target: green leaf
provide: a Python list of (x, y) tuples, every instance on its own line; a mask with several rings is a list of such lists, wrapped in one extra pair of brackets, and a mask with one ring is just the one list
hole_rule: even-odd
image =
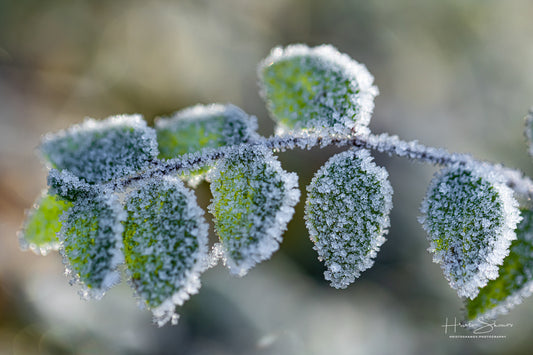
[(31, 210), (27, 213), (23, 228), (19, 233), (19, 240), (22, 249), (26, 250), (28, 248), (37, 254), (45, 255), (51, 250), (57, 250), (59, 247), (59, 241), (57, 235), (61, 227), (60, 217), (73, 205), (69, 202), (61, 199), (54, 195), (49, 194), (44, 190), (35, 202)]
[(310, 48), (304, 45), (292, 45), (285, 48), (275, 48), (260, 65), (258, 70), (262, 96), (266, 102), (271, 116), (278, 124), (277, 134), (295, 130), (316, 130), (327, 129), (338, 133), (365, 132), (371, 117), (374, 105), (373, 101), (378, 92), (377, 88), (372, 85), (373, 78), (364, 65), (358, 63), (345, 54), (339, 53), (334, 47), (327, 45)]
[(122, 235), (123, 227), (121, 222), (126, 216), (116, 196), (103, 193), (95, 197), (77, 200), (66, 216), (59, 234), (61, 245), (60, 251), (64, 257), (67, 273), (74, 282), (81, 284), (82, 288), (80, 295), (85, 298), (101, 299), (107, 290), (120, 281), (120, 275), (116, 268), (123, 262), (122, 245)]
[(161, 326), (170, 320), (177, 321), (175, 310), (176, 305), (180, 305), (200, 288), (200, 274), (206, 267), (207, 257), (208, 227), (203, 216), (204, 212), (197, 204), (193, 192), (186, 188), (179, 179), (172, 177), (165, 177), (151, 180), (139, 186), (126, 197), (127, 218), (125, 222), (124, 243), (124, 254), (132, 286), (138, 295), (153, 312), (155, 321)]
[(299, 199), (299, 193), (296, 174), (288, 173), (283, 170), (271, 151), (262, 146), (237, 149), (224, 159), (218, 161), (209, 177), (211, 190), (213, 198), (208, 210), (215, 216), (215, 228), (221, 241), (227, 265), (232, 273), (242, 276), (257, 263), (267, 259), (279, 248), (283, 233), (294, 212), (294, 207)]
[(249, 116), (239, 108), (233, 105), (210, 104), (212, 105), (198, 105), (184, 109), (167, 118), (157, 118), (155, 125), (159, 150), (159, 157), (163, 159), (172, 159), (187, 153), (194, 153), (206, 148), (216, 148), (224, 146), (245, 143), (254, 138), (257, 125), (255, 117)]
[(156, 158), (158, 153), (156, 135), (153, 129), (146, 126), (146, 122), (138, 115), (124, 115), (111, 117), (102, 121), (87, 119), (82, 124), (73, 126), (69, 129), (45, 136), (40, 147), (41, 152), (52, 168), (60, 170), (67, 170), (74, 175), (88, 183), (99, 183), (122, 177), (141, 170), (147, 166), (148, 162)]
[(445, 277), (449, 280), (451, 287), (457, 290), (459, 295), (473, 299), (478, 294), (479, 289), (498, 276), (498, 266), (502, 264), (512, 240), (516, 239), (515, 228), (520, 219), (519, 214), (512, 190), (505, 185), (503, 178), (495, 173), (490, 167), (473, 163), (466, 166), (454, 166), (444, 169), (435, 176), (430, 185), (425, 199), (422, 204), (421, 210), (424, 215), (419, 219), (428, 234), (430, 245), (429, 251), (433, 253), (433, 261), (441, 264)]
[(533, 290), (533, 211), (529, 210), (522, 210), (520, 215), (524, 218), (516, 230), (517, 239), (512, 242), (509, 255), (505, 259), (502, 266), (499, 269), (499, 275), (497, 279), (489, 281), (487, 285), (480, 290), (476, 298), (472, 300), (467, 300), (466, 305), (467, 318), (469, 326), (474, 327), (485, 321), (491, 320), (502, 314), (506, 314), (510, 310), (522, 302), (524, 298), (530, 296)]
[(376, 255), (385, 240), (384, 236), (389, 226), (389, 213), (392, 207), (392, 188), (388, 180), (388, 174), (385, 169), (375, 165), (372, 158), (367, 150), (352, 149), (331, 157), (315, 175), (311, 183), (307, 188), (308, 194), (305, 213), (307, 227), (320, 259), (326, 266), (325, 279), (331, 281), (332, 287), (345, 288), (359, 276), (361, 272), (372, 266)]
[[(184, 154), (199, 152), (204, 149), (213, 149), (221, 147), (246, 143), (258, 136), (255, 132), (257, 128), (256, 117), (248, 115), (238, 107), (231, 105), (213, 104), (209, 105), (198, 105), (184, 109), (167, 118), (157, 118), (155, 124), (159, 149), (159, 159), (170, 159), (179, 157)], [(211, 167), (205, 166), (182, 176), (190, 185), (195, 186), (200, 182)]]

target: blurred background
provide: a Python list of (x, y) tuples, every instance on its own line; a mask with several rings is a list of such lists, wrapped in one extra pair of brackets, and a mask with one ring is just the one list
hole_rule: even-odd
[[(417, 219), (419, 206), (435, 168), (375, 153), (376, 161), (387, 168), (395, 191), (390, 233), (373, 266), (345, 291), (329, 288), (303, 223), (303, 194), (280, 251), (241, 279), (231, 277), (221, 265), (204, 274), (202, 290), (180, 309), (181, 318), (178, 326), (155, 327), (147, 310), (139, 310), (127, 284), (115, 287), (99, 302), (83, 302), (63, 275), (63, 266), (57, 252), (44, 257), (20, 251), (16, 235), (26, 211), (46, 184), (46, 174), (34, 152), (42, 135), (82, 121), (85, 116), (101, 118), (120, 113), (142, 113), (150, 123), (154, 118), (197, 103), (230, 102), (259, 117), (260, 134), (270, 135), (274, 127), (257, 92), (256, 64), (276, 45), (329, 43), (367, 65), (381, 91), (370, 127), (375, 133), (386, 132), (458, 152), (469, 152), (481, 159), (502, 163), (533, 175), (523, 136), (523, 118), (533, 101), (533, 2), (525, 0), (493, 1), (361, 0), (192, 0), (186, 1), (0, 0), (0, 354), (395, 354), (530, 353), (533, 328), (533, 298), (526, 301), (497, 322), (514, 326), (493, 331), (503, 339), (450, 339), (441, 325), (462, 319), (463, 305), (425, 249), (429, 246)], [(285, 152), (279, 155), (285, 170), (298, 172), (303, 192), (317, 169), (338, 149)], [(196, 190), (203, 207), (208, 204), (209, 190), (205, 182)]]

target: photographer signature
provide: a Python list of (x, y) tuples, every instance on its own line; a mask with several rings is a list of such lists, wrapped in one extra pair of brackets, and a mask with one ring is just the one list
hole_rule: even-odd
[[(512, 323), (499, 324), (494, 321), (488, 322), (484, 320), (480, 319), (478, 324), (473, 330), (473, 334), (479, 335), (480, 334), (487, 334), (492, 332), (496, 328), (505, 328), (514, 326)], [(454, 323), (449, 323), (446, 316), (446, 321), (444, 325), (441, 326), (445, 329), (445, 334), (448, 334), (448, 329), (452, 327), (455, 334), (458, 328), (469, 328), (468, 324), (457, 322), (457, 318), (454, 318)]]

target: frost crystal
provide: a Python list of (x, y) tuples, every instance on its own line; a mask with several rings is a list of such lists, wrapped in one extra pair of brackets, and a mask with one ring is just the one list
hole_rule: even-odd
[(256, 264), (269, 258), (279, 247), (283, 233), (294, 212), (294, 207), (298, 201), (300, 194), (298, 187), (296, 174), (284, 171), (271, 151), (261, 146), (250, 148), (238, 148), (224, 159), (219, 161), (209, 176), (213, 198), (208, 210), (215, 216), (215, 227), (223, 246), (227, 266), (233, 274), (243, 276)]
[(373, 78), (364, 65), (358, 63), (345, 54), (339, 53), (333, 46), (325, 45), (312, 48), (299, 44), (283, 48), (274, 48), (268, 57), (263, 60), (258, 69), (262, 96), (273, 119), (278, 122), (277, 134), (294, 130), (328, 128), (335, 133), (366, 132), (374, 106), (373, 100), (378, 93), (377, 87), (373, 86)]
[(144, 168), (148, 162), (156, 158), (158, 153), (156, 135), (154, 129), (148, 127), (140, 115), (123, 115), (110, 117), (102, 121), (87, 119), (80, 125), (75, 125), (68, 129), (54, 134), (46, 135), (40, 147), (42, 154), (52, 167), (61, 170), (65, 169), (88, 183), (101, 183), (133, 173)]
[(121, 221), (125, 220), (125, 214), (120, 203), (115, 195), (103, 193), (94, 197), (78, 200), (65, 216), (59, 236), (60, 242), (60, 251), (64, 258), (67, 274), (71, 276), (73, 281), (82, 284), (81, 297), (100, 299), (106, 291), (120, 281), (120, 275), (117, 269), (118, 265), (123, 262), (123, 255), (121, 251), (123, 227)]
[[(438, 148), (440, 149), (424, 146), (415, 140), (406, 142), (399, 139), (399, 137), (395, 135), (391, 136), (385, 133), (378, 135), (363, 135), (361, 138), (366, 142), (365, 147), (367, 148), (376, 150), (380, 152), (389, 154), (389, 156), (394, 155), (400, 157), (406, 157), (410, 159), (415, 159), (419, 161), (425, 161), (435, 164), (444, 165), (450, 162), (467, 163), (471, 162), (473, 160), (470, 155), (454, 153), (453, 154), (444, 149)], [(356, 136), (361, 136), (357, 134)]]
[(306, 225), (319, 257), (326, 264), (325, 279), (331, 281), (332, 287), (345, 288), (359, 277), (361, 272), (371, 267), (379, 248), (385, 241), (384, 237), (389, 226), (389, 213), (392, 207), (392, 188), (388, 180), (388, 173), (384, 168), (376, 166), (368, 151), (352, 149), (333, 156), (318, 170), (307, 189), (308, 195), (306, 206)]
[(162, 326), (171, 319), (173, 323), (178, 320), (175, 311), (176, 305), (181, 305), (200, 288), (200, 273), (207, 268), (208, 250), (207, 243), (208, 227), (203, 216), (204, 212), (197, 204), (193, 192), (186, 188), (177, 177), (164, 177), (151, 180), (141, 185), (129, 194), (126, 199), (127, 219), (125, 223), (124, 244), (124, 251), (126, 263), (131, 280), (131, 284), (136, 293), (153, 312), (155, 322)]
[(95, 185), (90, 185), (82, 181), (67, 170), (59, 171), (55, 169), (51, 169), (47, 178), (50, 189), (49, 191), (51, 194), (55, 194), (68, 201), (75, 201), (81, 198), (88, 198), (95, 197), (99, 192)]
[(502, 264), (512, 240), (516, 239), (515, 228), (520, 219), (519, 212), (511, 189), (506, 186), (501, 176), (492, 168), (479, 164), (470, 164), (466, 167), (454, 166), (442, 170), (433, 179), (421, 207), (422, 216), (420, 221), (427, 233), (430, 244), (429, 251), (433, 253), (433, 261), (440, 264), (452, 288), (457, 289), (459, 295), (473, 299), (478, 294), (479, 289), (498, 276), (498, 266)]
[[(197, 153), (203, 150), (206, 151), (221, 147), (246, 143), (258, 137), (256, 132), (257, 126), (256, 117), (248, 115), (239, 108), (233, 105), (213, 104), (209, 105), (198, 105), (178, 111), (171, 118), (156, 118), (156, 130), (160, 153), (159, 157), (163, 159), (170, 159), (193, 153)], [(211, 167), (205, 166), (190, 172), (182, 177), (193, 187), (199, 183)]]
[(238, 107), (231, 105), (212, 104), (210, 105), (198, 105), (176, 112), (171, 118), (157, 118), (155, 125), (160, 154), (160, 158), (167, 159), (175, 158), (187, 153), (194, 153), (206, 148), (217, 148), (223, 146), (245, 143), (257, 137), (256, 131), (257, 127), (256, 117), (248, 115)]
[(522, 210), (521, 215), (523, 218), (516, 231), (517, 239), (512, 242), (509, 255), (505, 259), (499, 270), (499, 275), (497, 279), (489, 281), (487, 285), (480, 290), (476, 298), (472, 300), (468, 300), (466, 304), (467, 316), (469, 326), (474, 327), (481, 325), (483, 320), (490, 320), (495, 318), (499, 315), (507, 313), (511, 309), (522, 302), (524, 298), (530, 296), (533, 291), (533, 211), (527, 210)]
[(45, 255), (51, 250), (57, 250), (59, 246), (59, 242), (56, 235), (60, 231), (61, 225), (60, 218), (73, 204), (43, 190), (31, 209), (27, 213), (23, 228), (19, 233), (19, 241), (22, 249), (25, 250), (28, 248), (37, 254)]

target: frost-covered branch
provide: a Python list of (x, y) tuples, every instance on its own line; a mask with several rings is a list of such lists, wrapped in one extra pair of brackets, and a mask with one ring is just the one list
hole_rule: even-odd
[[(303, 44), (274, 49), (258, 68), (260, 92), (275, 123), (275, 136), (266, 138), (257, 134), (257, 119), (232, 104), (198, 105), (180, 110), (170, 117), (156, 118), (154, 127), (149, 127), (140, 115), (119, 115), (100, 121), (89, 119), (68, 129), (44, 137), (40, 151), (49, 171), (48, 190), (41, 195), (28, 215), (20, 237), (22, 247), (42, 253), (59, 248), (73, 282), (81, 284), (84, 297), (99, 298), (119, 280), (118, 266), (124, 264), (129, 282), (145, 307), (151, 309), (158, 325), (177, 322), (175, 308), (199, 290), (201, 273), (221, 259), (234, 275), (243, 276), (258, 263), (268, 259), (278, 249), (300, 196), (297, 172), (286, 172), (273, 153), (296, 149), (333, 146), (347, 147), (345, 151), (334, 155), (319, 169), (306, 189), (305, 222), (315, 249), (327, 269), (324, 274), (334, 288), (346, 288), (372, 265), (389, 229), (393, 190), (386, 169), (374, 163), (370, 150), (444, 167), (433, 176), (418, 219), (426, 231), (434, 262), (440, 264), (449, 283), (465, 299), (466, 319), (472, 324), (508, 311), (533, 291), (533, 212), (520, 205), (517, 198), (533, 199), (533, 181), (520, 171), (474, 159), (471, 155), (453, 153), (387, 134), (373, 135), (368, 128), (378, 90), (365, 66), (327, 45), (311, 48)], [(208, 208), (219, 240), (209, 254), (208, 227), (191, 187), (204, 178), (209, 182), (212, 198)], [(533, 156), (533, 111), (526, 120), (526, 135)]]
[(137, 181), (157, 176), (179, 173), (185, 173), (203, 166), (211, 165), (216, 161), (225, 157), (239, 147), (244, 148), (263, 147), (280, 152), (295, 149), (310, 149), (316, 147), (322, 148), (333, 145), (342, 146), (353, 146), (372, 150), (392, 156), (403, 157), (420, 162), (429, 163), (441, 166), (462, 165), (473, 163), (488, 164), (493, 166), (494, 170), (503, 175), (507, 185), (513, 189), (516, 193), (527, 198), (533, 198), (533, 181), (518, 170), (507, 168), (499, 164), (477, 161), (470, 154), (450, 153), (447, 149), (430, 147), (424, 145), (415, 140), (411, 141), (402, 140), (396, 135), (382, 134), (376, 135), (372, 134), (354, 135), (328, 134), (325, 129), (324, 132), (293, 135), (273, 136), (266, 138), (259, 138), (250, 142), (234, 146), (225, 146), (215, 149), (205, 149), (201, 152), (186, 154), (179, 158), (164, 160), (153, 160), (149, 168), (136, 175), (110, 182), (109, 187), (116, 190)]

